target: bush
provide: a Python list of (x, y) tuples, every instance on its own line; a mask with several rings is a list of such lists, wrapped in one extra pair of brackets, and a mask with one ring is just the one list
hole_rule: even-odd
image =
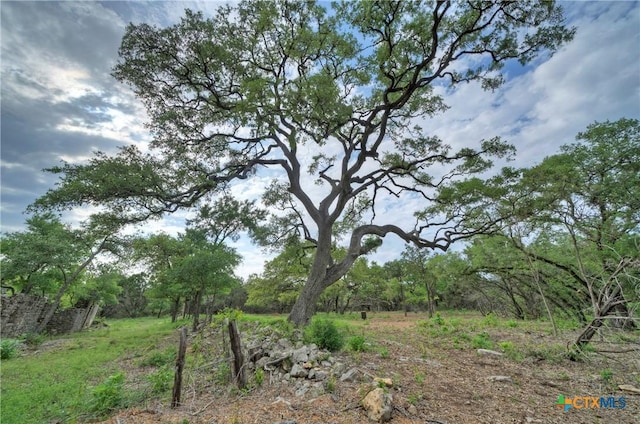
[(148, 375), (147, 380), (151, 383), (152, 393), (155, 394), (161, 394), (170, 389), (172, 386), (174, 374), (170, 367), (165, 365), (157, 371)]
[(471, 341), (472, 348), (476, 348), (491, 349), (493, 348), (493, 342), (489, 339), (489, 334), (485, 332), (475, 335)]
[(319, 348), (334, 351), (340, 350), (344, 345), (344, 336), (337, 328), (333, 322), (333, 321), (319, 319), (313, 320), (310, 325), (305, 328), (305, 343), (315, 343)]
[(361, 336), (355, 336), (350, 338), (347, 343), (350, 349), (351, 350), (355, 352), (362, 352), (366, 351), (365, 340), (364, 336), (359, 335)]
[(154, 351), (140, 362), (140, 366), (149, 366), (162, 367), (171, 363), (175, 362), (177, 355), (177, 350), (175, 347), (171, 347), (162, 352), (160, 351)]
[(0, 359), (5, 360), (17, 357), (18, 355), (18, 341), (11, 339), (5, 339), (0, 342)]
[(39, 348), (41, 344), (45, 341), (45, 336), (41, 334), (30, 332), (31, 333), (26, 333), (23, 337), (25, 344), (31, 349), (35, 350)]
[(94, 388), (92, 393), (93, 397), (92, 410), (99, 415), (105, 415), (119, 407), (123, 400), (123, 394), (124, 374), (118, 373), (111, 376), (104, 382)]

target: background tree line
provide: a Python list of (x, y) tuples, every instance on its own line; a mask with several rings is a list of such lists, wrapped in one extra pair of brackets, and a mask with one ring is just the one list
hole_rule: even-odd
[[(640, 122), (623, 118), (615, 122), (594, 123), (577, 136), (577, 143), (562, 146), (560, 153), (548, 157), (539, 164), (525, 169), (505, 169), (480, 191), (494, 206), (489, 212), (507, 217), (491, 233), (476, 236), (460, 250), (437, 254), (408, 244), (398, 259), (380, 265), (361, 256), (340, 280), (323, 292), (316, 306), (319, 310), (340, 313), (355, 310), (386, 310), (423, 311), (430, 316), (442, 308), (468, 309), (521, 319), (533, 319), (561, 317), (576, 320), (588, 329), (605, 323), (622, 328), (633, 328), (640, 300)], [(133, 317), (145, 314), (170, 315), (173, 320), (190, 315), (195, 329), (201, 319), (229, 306), (255, 312), (288, 313), (299, 296), (317, 251), (312, 243), (291, 240), (273, 260), (267, 262), (263, 272), (243, 282), (233, 274), (241, 256), (224, 244), (242, 229), (255, 228), (263, 213), (253, 205), (223, 198), (212, 208), (204, 208), (178, 236), (159, 234), (120, 237), (93, 222), (73, 230), (52, 213), (30, 217), (26, 231), (2, 235), (2, 284), (20, 292), (46, 294), (64, 306), (102, 302), (104, 315)], [(452, 189), (449, 207), (460, 196), (468, 195), (474, 182), (465, 181)], [(347, 254), (346, 249), (335, 246), (332, 255), (338, 258)]]

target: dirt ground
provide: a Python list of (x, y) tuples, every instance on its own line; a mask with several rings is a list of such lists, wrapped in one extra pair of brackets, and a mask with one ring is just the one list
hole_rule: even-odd
[[(372, 345), (367, 352), (345, 352), (338, 354), (339, 360), (357, 368), (367, 374), (392, 379), (394, 384), (389, 390), (393, 397), (394, 408), (390, 424), (424, 423), (437, 424), (477, 423), (497, 424), (505, 423), (640, 423), (640, 395), (620, 390), (618, 385), (626, 384), (640, 387), (640, 333), (627, 333), (624, 344), (609, 343), (595, 346), (609, 352), (592, 353), (584, 361), (572, 362), (562, 357), (563, 347), (578, 334), (564, 330), (558, 338), (542, 327), (519, 322), (515, 329), (504, 325), (480, 326), (481, 319), (469, 320), (459, 318), (453, 330), (444, 312), (445, 324), (435, 325), (423, 315), (411, 314), (406, 317), (401, 313), (370, 313), (367, 321), (353, 321), (352, 332), (363, 336)], [(373, 386), (369, 383), (336, 383), (332, 393), (313, 398), (308, 395), (296, 397), (292, 386), (271, 385), (266, 377), (264, 384), (242, 395), (230, 390), (196, 389), (186, 384), (182, 406), (175, 409), (168, 408), (168, 401), (150, 403), (144, 408), (121, 411), (103, 423), (118, 424), (166, 423), (213, 424), (329, 424), (368, 423), (367, 417), (359, 402)], [(579, 396), (615, 398), (618, 407), (620, 397), (624, 397), (625, 408), (592, 408), (588, 400), (586, 408), (573, 407), (566, 411), (556, 403), (561, 395), (568, 399)], [(513, 354), (500, 356), (480, 355), (471, 344), (471, 338), (485, 332), (497, 351), (508, 349)], [(497, 376), (510, 377), (508, 381), (494, 381)]]

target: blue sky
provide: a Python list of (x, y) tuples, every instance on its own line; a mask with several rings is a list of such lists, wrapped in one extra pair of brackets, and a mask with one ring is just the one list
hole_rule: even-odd
[[(1, 21), (1, 69), (0, 232), (21, 231), (26, 216), (22, 213), (28, 205), (54, 185), (56, 177), (40, 171), (66, 160), (73, 163), (85, 161), (96, 150), (114, 152), (118, 146), (133, 143), (143, 146), (151, 139), (144, 125), (146, 119), (143, 107), (126, 87), (116, 82), (110, 74), (126, 24), (145, 22), (163, 26), (178, 21), (186, 7), (211, 13), (222, 3), (215, 2), (26, 2), (1, 1), (0, 5)], [(564, 4), (568, 24), (579, 28), (575, 39), (552, 57), (545, 57), (524, 68), (514, 64), (507, 67), (508, 80), (505, 85), (493, 93), (482, 91), (476, 84), (464, 85), (444, 97), (450, 110), (423, 124), (450, 144), (460, 145), (499, 135), (516, 145), (518, 153), (514, 166), (531, 166), (546, 156), (557, 152), (560, 145), (572, 142), (576, 134), (594, 121), (615, 120), (623, 117), (640, 118), (640, 2), (568, 2)], [(246, 259), (238, 272), (243, 276), (260, 271), (267, 256), (244, 237), (235, 246)], [(183, 217), (176, 216), (149, 225), (148, 231), (162, 230), (174, 233), (182, 229)], [(403, 248), (398, 241), (389, 240), (372, 258), (381, 262), (394, 258)], [(236, 190), (239, 195), (246, 197), (257, 196), (269, 180), (266, 176)], [(379, 210), (395, 219), (410, 209), (406, 204), (389, 204)], [(64, 217), (75, 223), (89, 212), (78, 210)]]

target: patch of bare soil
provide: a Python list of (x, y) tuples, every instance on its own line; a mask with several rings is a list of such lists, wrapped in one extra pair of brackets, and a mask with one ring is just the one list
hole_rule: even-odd
[[(394, 408), (390, 424), (426, 423), (436, 424), (479, 423), (613, 423), (628, 424), (640, 422), (640, 395), (619, 390), (620, 383), (640, 387), (639, 333), (631, 334), (636, 340), (617, 347), (618, 353), (592, 354), (582, 362), (573, 362), (562, 358), (563, 347), (576, 336), (566, 331), (559, 337), (550, 336), (548, 331), (523, 324), (515, 328), (479, 327), (477, 321), (463, 321), (454, 329), (443, 330), (421, 315), (413, 314), (406, 317), (401, 313), (370, 314), (366, 322), (353, 322), (353, 333), (364, 336), (373, 346), (368, 352), (342, 352), (336, 359), (357, 368), (364, 374), (393, 379), (394, 385), (387, 390), (393, 395)], [(242, 395), (233, 390), (216, 388), (215, 383), (205, 386), (187, 383), (182, 406), (172, 409), (168, 407), (169, 400), (148, 404), (146, 408), (122, 411), (103, 423), (118, 424), (168, 423), (211, 424), (253, 423), (260, 424), (329, 424), (367, 423), (368, 419), (359, 402), (374, 385), (369, 382), (342, 382), (338, 379), (330, 392), (314, 397), (309, 393), (296, 397), (294, 384), (270, 383), (267, 375), (262, 385)], [(560, 395), (570, 399), (577, 396), (625, 398), (625, 408), (592, 408), (590, 402), (584, 408), (573, 407), (566, 411), (556, 404)], [(495, 350), (510, 350), (510, 355), (479, 355), (471, 340), (483, 333), (493, 342)]]

